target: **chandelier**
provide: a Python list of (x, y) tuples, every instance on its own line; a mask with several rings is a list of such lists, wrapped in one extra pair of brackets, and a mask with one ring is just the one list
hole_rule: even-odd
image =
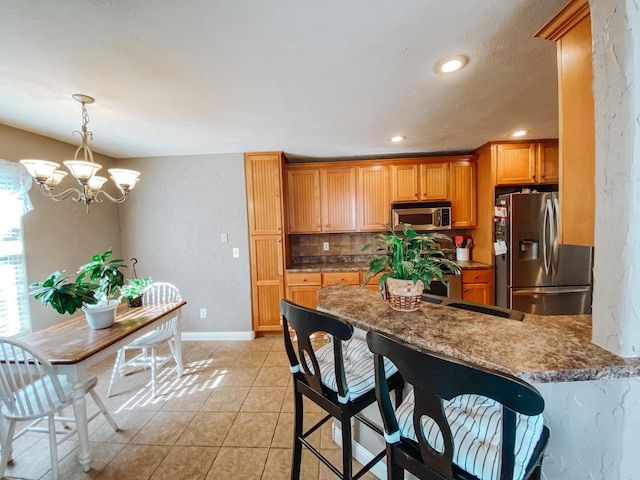
[[(103, 167), (93, 161), (93, 154), (87, 142), (93, 139), (93, 133), (86, 128), (90, 119), (85, 105), (95, 102), (92, 97), (81, 94), (75, 94), (71, 97), (82, 104), (82, 130), (72, 132), (81, 136), (81, 143), (75, 152), (73, 160), (62, 161), (66, 167), (79, 184), (80, 188), (69, 188), (59, 193), (54, 192), (67, 175), (67, 172), (58, 169), (60, 164), (46, 160), (26, 159), (20, 160), (39, 186), (42, 194), (56, 201), (60, 201), (70, 197), (76, 202), (81, 201), (88, 207), (92, 202), (103, 202), (102, 196), (115, 203), (120, 203), (124, 202), (129, 191), (133, 189), (139, 179), (140, 173), (133, 170), (112, 168), (107, 170), (121, 193), (120, 197), (114, 197), (101, 189), (107, 178), (95, 175)], [(79, 161), (78, 157), (82, 151), (82, 157)]]

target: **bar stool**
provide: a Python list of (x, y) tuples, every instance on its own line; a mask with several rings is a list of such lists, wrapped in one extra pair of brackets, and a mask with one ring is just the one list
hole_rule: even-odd
[[(445, 356), (420, 350), (377, 333), (368, 332), (367, 342), (374, 355), (378, 404), (383, 418), (387, 443), (387, 479), (403, 479), (405, 469), (421, 479), (473, 479), (477, 480), (540, 479), (543, 453), (549, 439), (549, 430), (543, 423), (544, 400), (536, 389), (520, 379)], [(407, 383), (413, 385), (413, 389), (400, 406), (392, 406), (383, 372), (386, 360), (392, 360)]]
[[(382, 436), (382, 430), (359, 414), (363, 409), (376, 402), (373, 356), (364, 340), (353, 338), (353, 328), (335, 317), (325, 313), (299, 306), (286, 300), (280, 300), (284, 342), (293, 377), (295, 411), (294, 440), (291, 479), (296, 480), (300, 478), (302, 447), (309, 449), (322, 463), (343, 480), (359, 478), (376, 464), (385, 454), (385, 450), (381, 451), (354, 476), (352, 470), (352, 441), (351, 418), (354, 418)], [(340, 422), (342, 435), (342, 472), (307, 441), (307, 437), (333, 417)], [(303, 395), (327, 412), (326, 416), (307, 431), (303, 433)], [(385, 383), (387, 390), (396, 392), (396, 402), (401, 402), (403, 382), (394, 365), (387, 361), (380, 379)], [(332, 342), (318, 348), (314, 348), (312, 336), (320, 331), (331, 336)], [(297, 353), (290, 334), (290, 326), (295, 335), (297, 342)]]

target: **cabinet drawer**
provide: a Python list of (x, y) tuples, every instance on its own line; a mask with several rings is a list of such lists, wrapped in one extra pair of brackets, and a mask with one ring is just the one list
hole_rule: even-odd
[(464, 284), (469, 283), (490, 283), (491, 277), (491, 270), (485, 269), (466, 269), (462, 271), (462, 281)]
[(323, 285), (335, 285), (339, 284), (354, 285), (360, 285), (360, 272), (328, 272), (323, 274)]
[(286, 282), (287, 286), (298, 285), (322, 285), (322, 280), (321, 273), (290, 273), (286, 275)]

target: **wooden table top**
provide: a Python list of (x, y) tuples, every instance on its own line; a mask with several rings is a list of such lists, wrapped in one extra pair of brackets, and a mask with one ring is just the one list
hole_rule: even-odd
[(39, 349), (52, 364), (74, 364), (80, 362), (161, 318), (178, 310), (187, 303), (183, 301), (153, 306), (146, 306), (135, 308), (128, 308), (124, 303), (118, 307), (114, 325), (110, 328), (95, 330), (90, 328), (84, 315), (80, 315), (43, 330), (29, 334), (19, 339)]

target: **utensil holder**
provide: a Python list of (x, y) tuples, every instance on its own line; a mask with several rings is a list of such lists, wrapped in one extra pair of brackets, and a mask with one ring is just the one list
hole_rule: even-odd
[(469, 261), (470, 257), (470, 249), (468, 248), (456, 248), (456, 261)]

